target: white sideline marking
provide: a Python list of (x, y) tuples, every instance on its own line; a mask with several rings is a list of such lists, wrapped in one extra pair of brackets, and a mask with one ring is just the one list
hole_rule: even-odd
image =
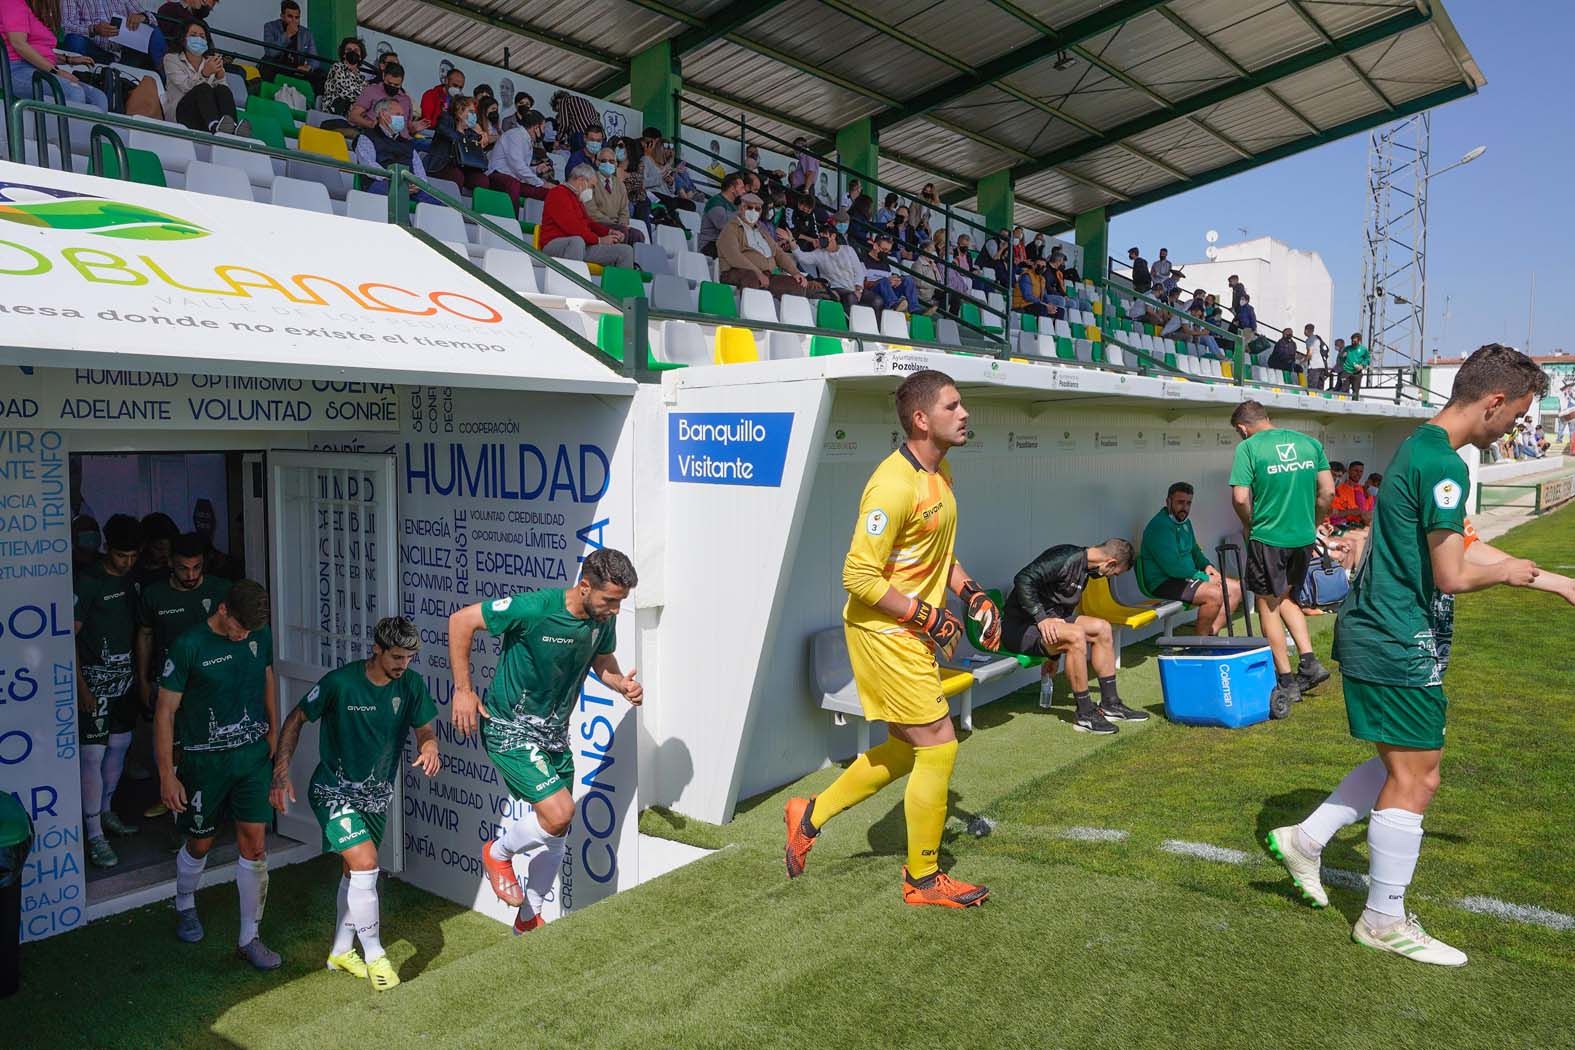
[(1236, 865), (1247, 864), (1254, 856), (1245, 852), (1204, 843), (1190, 842), (1182, 840), (1169, 839), (1161, 843), (1158, 849), (1174, 854)]
[(1463, 910), (1496, 918), (1525, 924), (1536, 925), (1560, 931), (1575, 930), (1575, 917), (1535, 906), (1516, 904), (1485, 896), (1471, 896), (1454, 900), (1453, 904)]
[(1058, 838), (1080, 841), (1103, 842), (1119, 842), (1124, 841), (1129, 837), (1129, 833), (1123, 830), (1082, 826), (1073, 826), (1061, 830), (1056, 834)]
[(1344, 869), (1332, 868), (1323, 868), (1321, 874), (1322, 880), (1328, 884), (1359, 891), (1367, 889), (1369, 885), (1368, 875)]

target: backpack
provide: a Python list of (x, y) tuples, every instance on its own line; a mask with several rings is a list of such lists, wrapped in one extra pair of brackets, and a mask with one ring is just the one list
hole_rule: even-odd
[(1348, 570), (1330, 557), (1327, 549), (1319, 545), (1318, 554), (1309, 566), (1301, 588), (1297, 595), (1297, 603), (1303, 608), (1328, 608), (1340, 605), (1348, 594), (1350, 583)]
[(305, 96), (300, 90), (292, 85), (284, 85), (277, 89), (274, 96), (275, 100), (294, 110), (303, 110), (307, 108)]

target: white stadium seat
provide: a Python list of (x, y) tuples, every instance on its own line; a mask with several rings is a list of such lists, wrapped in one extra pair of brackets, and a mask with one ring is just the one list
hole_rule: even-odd
[(415, 210), (415, 227), (441, 240), (463, 242), (467, 242), (466, 224), (460, 212), (441, 204), (423, 202), (417, 204)]
[(245, 173), (241, 170), (200, 161), (191, 161), (186, 170), (186, 190), (248, 201), (256, 200), (252, 186)]
[(271, 202), (276, 205), (326, 214), (333, 214), (332, 202), (325, 187), (319, 183), (279, 176), (271, 183)]
[(351, 189), (346, 195), (346, 216), (353, 218), (384, 223), (388, 222), (388, 201), (386, 195)]
[(530, 256), (517, 250), (500, 248), (489, 248), (483, 253), (482, 266), (485, 272), (520, 294), (534, 294), (540, 291), (534, 267)]

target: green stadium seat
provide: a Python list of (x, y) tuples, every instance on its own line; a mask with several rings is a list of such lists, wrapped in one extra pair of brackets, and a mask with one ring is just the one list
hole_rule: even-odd
[(737, 304), (734, 298), (734, 290), (732, 286), (715, 282), (705, 281), (700, 283), (698, 303), (700, 313), (709, 316), (733, 319), (737, 319), (738, 315)]
[(809, 357), (815, 357), (839, 355), (843, 353), (843, 345), (841, 339), (829, 336), (811, 336), (809, 343)]
[(130, 174), (120, 172), (113, 148), (107, 143), (100, 143), (103, 174), (105, 178), (124, 179), (146, 185), (166, 187), (166, 180), (158, 154), (148, 150), (127, 148), (126, 153)]
[(473, 211), (484, 215), (506, 219), (508, 222), (503, 224), (506, 228), (519, 220), (512, 201), (506, 193), (486, 187), (477, 187), (472, 192), (471, 206)]
[(934, 318), (929, 315), (920, 314), (909, 318), (910, 338), (916, 341), (927, 342), (936, 342), (936, 334)]
[[(622, 313), (599, 314), (597, 332), (597, 345), (601, 350), (621, 365), (624, 360), (624, 317)], [(648, 345), (647, 356), (647, 367), (653, 371), (663, 371), (686, 367), (678, 363), (656, 361)]]
[[(849, 331), (849, 325), (847, 317), (841, 302), (836, 300), (825, 299), (818, 301), (816, 312), (816, 327), (837, 331)], [(838, 348), (836, 352), (841, 353), (840, 341), (836, 341)]]
[[(998, 650), (1001, 656), (1013, 659), (1023, 668), (1037, 667), (1045, 662), (1044, 656), (1024, 654), (1007, 650), (1004, 646)], [(978, 624), (970, 618), (964, 617), (965, 633), (971, 645), (981, 652), (989, 652), (983, 647)], [(986, 593), (998, 610), (1004, 609), (1003, 593), (998, 589), (988, 589)]]
[(316, 97), (315, 90), (309, 82), (296, 76), (280, 74), (276, 76), (273, 82), (274, 90), (287, 85), (292, 86), (301, 92), (307, 102), (307, 109), (314, 108)]
[(1055, 341), (1056, 345), (1056, 356), (1065, 360), (1076, 360), (1075, 343), (1068, 337), (1057, 337)]
[(1017, 317), (1020, 330), (1027, 333), (1039, 333), (1039, 319), (1037, 315), (1025, 313), (1018, 313)]
[(616, 300), (647, 297), (641, 272), (631, 269), (609, 265), (604, 268), (602, 275), (601, 286), (604, 293)]
[(244, 115), (249, 120), (256, 120), (259, 116), (272, 120), (282, 129), (287, 128), (294, 129), (296, 122), (289, 107), (270, 98), (265, 98), (260, 95), (250, 95), (247, 100)]
[[(278, 149), (287, 149), (283, 128), (278, 121), (268, 116), (259, 114), (254, 118), (248, 118), (252, 131), (252, 136), (269, 146)], [(294, 132), (293, 121), (290, 128)]]

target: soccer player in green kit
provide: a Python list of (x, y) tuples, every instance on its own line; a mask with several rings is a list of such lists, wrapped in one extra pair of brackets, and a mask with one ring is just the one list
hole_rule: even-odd
[[(135, 645), (137, 680), (144, 708), (151, 712), (156, 702), (158, 673), (165, 663), (171, 642), (187, 629), (205, 620), (229, 592), (231, 581), (205, 574), (206, 545), (195, 532), (176, 537), (171, 546), (169, 567), (162, 576), (151, 580), (142, 588), (138, 608), (138, 624)], [(162, 816), (168, 811), (161, 800), (144, 811), (144, 817), (154, 818)]]
[[(585, 557), (576, 587), (522, 593), (459, 609), (449, 619), (449, 646), (454, 687), (452, 715), (455, 728), (465, 735), (481, 729), (483, 745), (512, 798), (530, 803), (530, 810), (505, 822), (503, 834), (482, 850), (482, 862), (493, 890), (501, 900), (519, 909), (514, 926), (517, 935), (542, 925), (541, 908), (557, 874), (573, 814), (574, 767), (567, 722), (579, 698), (588, 671), (635, 706), (643, 702), (643, 687), (636, 679), (637, 671), (620, 672), (616, 658), (615, 617), (638, 577), (626, 554), (605, 547)], [(471, 645), (476, 632), (483, 629), (502, 637), (501, 653), (483, 706), (471, 684)], [(512, 865), (516, 855), (525, 857), (527, 873), (523, 893)]]
[(1284, 863), (1299, 891), (1317, 908), (1329, 902), (1320, 878), (1321, 850), (1340, 829), (1369, 816), (1370, 884), (1366, 908), (1353, 927), (1352, 939), (1362, 945), (1424, 963), (1455, 967), (1467, 962), (1466, 954), (1427, 934), (1403, 904), (1422, 846), (1423, 816), (1439, 785), (1447, 703), (1442, 685), (1453, 642), (1453, 596), (1501, 584), (1534, 588), (1540, 569), (1528, 560), (1504, 556), (1494, 558), (1467, 556), (1469, 471), (1457, 450), (1469, 446), (1484, 449), (1505, 434), (1547, 388), (1547, 378), (1535, 362), (1514, 349), (1491, 343), (1472, 353), (1457, 374), (1448, 404), (1402, 444), (1383, 476), (1367, 550), (1335, 627), (1334, 658), (1340, 662), (1351, 735), (1376, 745), (1377, 754), (1348, 773), (1330, 797), (1300, 824), (1273, 829), (1266, 838), (1271, 852)]
[[(194, 896), (221, 820), (234, 821), (239, 854), (236, 881), (241, 911), (237, 955), (259, 970), (277, 969), (283, 960), (260, 940), (259, 929), (267, 891), (266, 829), (274, 814), (269, 800), (271, 761), (279, 727), (267, 591), (254, 581), (240, 580), (208, 618), (174, 639), (164, 665), (155, 717), (155, 746), (162, 800), (176, 816), (176, 827), (187, 839), (176, 856), (176, 937), (191, 944), (202, 939), (204, 931), (196, 913)], [(177, 729), (182, 749), (179, 767), (175, 765), (173, 745)]]
[(125, 824), (111, 807), (125, 764), (137, 718), (132, 663), (138, 594), (133, 572), (142, 541), (140, 525), (135, 518), (117, 513), (104, 524), (106, 554), (97, 563), (79, 571), (74, 583), (74, 633), (78, 658), (77, 687), (81, 749), (80, 774), (88, 860), (97, 867), (114, 867), (119, 861), (104, 832), (122, 836), (136, 833), (138, 827)]
[[(420, 674), (406, 673), (421, 644), (416, 626), (406, 618), (388, 617), (374, 627), (372, 656), (342, 666), (321, 679), (284, 722), (275, 759), (270, 802), (280, 811), (297, 798), (288, 772), (303, 726), (309, 721), (322, 721), (318, 762), (308, 789), (309, 802), (323, 830), (323, 849), (341, 855), (343, 874), (339, 885), (336, 933), (326, 967), (369, 979), (376, 990), (385, 991), (401, 982), (381, 943), (377, 882), (379, 874), (378, 851), (383, 837), (387, 811), (394, 799), (399, 756), (408, 733), (414, 729), (418, 753), (411, 765), (431, 777), (439, 772), (439, 751), (433, 726), (438, 710)], [(364, 958), (354, 950), (355, 938), (360, 937)]]

